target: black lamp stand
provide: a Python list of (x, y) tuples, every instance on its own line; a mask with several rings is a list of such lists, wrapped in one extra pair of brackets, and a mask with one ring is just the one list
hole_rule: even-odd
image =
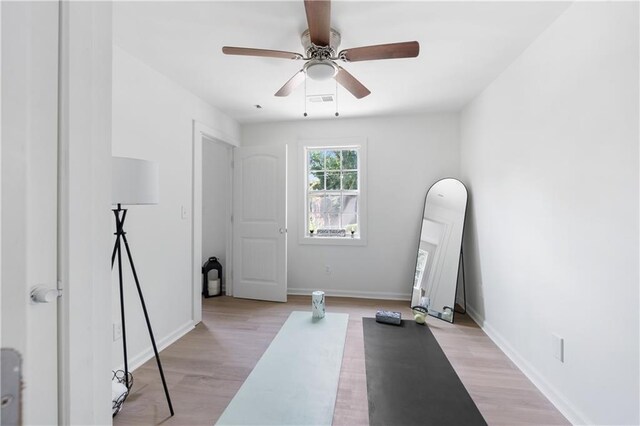
[(171, 416), (173, 416), (174, 412), (172, 404), (158, 352), (154, 336), (143, 296), (132, 257), (123, 227), (127, 212), (127, 209), (122, 209), (121, 204), (117, 204), (117, 209), (112, 210), (114, 214), (116, 222), (116, 239), (112, 255), (111, 263), (112, 269), (117, 255), (118, 264), (120, 303), (122, 327), (122, 331), (124, 362), (126, 387), (129, 389), (129, 375), (127, 353), (124, 300), (123, 288), (122, 257), (121, 241), (123, 242), (131, 268), (137, 289), (153, 348), (157, 364), (160, 374)]

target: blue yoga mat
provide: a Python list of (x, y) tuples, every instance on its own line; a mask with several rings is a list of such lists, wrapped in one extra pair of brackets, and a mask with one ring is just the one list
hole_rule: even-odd
[(327, 313), (323, 319), (312, 319), (312, 313), (295, 311), (291, 314), (257, 364), (219, 419), (216, 425), (331, 425), (333, 417), (348, 322), (348, 314), (334, 313)]

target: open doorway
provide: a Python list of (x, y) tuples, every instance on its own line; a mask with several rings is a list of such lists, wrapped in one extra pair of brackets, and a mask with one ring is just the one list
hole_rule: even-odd
[[(202, 243), (201, 264), (205, 263), (210, 257), (216, 257), (222, 266), (223, 276), (230, 266), (227, 249), (231, 235), (231, 173), (232, 149), (230, 145), (215, 139), (203, 137), (202, 145)], [(226, 291), (230, 288), (228, 281), (221, 275), (218, 289), (209, 289), (209, 294), (213, 295), (219, 292), (223, 294), (231, 294)]]
[(192, 210), (193, 220), (192, 251), (193, 317), (195, 324), (202, 320), (202, 279), (201, 266), (210, 257), (217, 257), (223, 266), (222, 288), (223, 294), (232, 295), (232, 204), (233, 148), (239, 146), (238, 142), (224, 133), (194, 121), (193, 146), (193, 201)]

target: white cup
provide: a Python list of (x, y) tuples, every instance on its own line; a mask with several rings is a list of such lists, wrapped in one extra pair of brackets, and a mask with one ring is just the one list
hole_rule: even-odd
[(312, 317), (320, 319), (320, 318), (324, 318), (325, 314), (325, 295), (323, 291), (313, 291), (312, 294)]

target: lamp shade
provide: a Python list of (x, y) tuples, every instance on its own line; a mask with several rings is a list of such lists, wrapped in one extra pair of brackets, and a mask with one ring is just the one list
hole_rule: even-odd
[(159, 200), (159, 168), (157, 163), (150, 161), (138, 159), (121, 157), (112, 157), (112, 204), (138, 205), (141, 204), (158, 204)]

